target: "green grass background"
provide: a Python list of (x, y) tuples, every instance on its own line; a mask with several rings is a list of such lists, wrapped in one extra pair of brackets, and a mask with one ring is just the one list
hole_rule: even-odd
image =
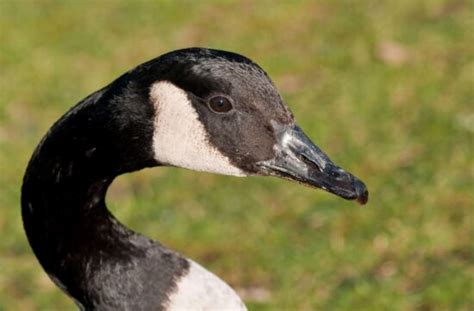
[(237, 178), (200, 173), (173, 168), (151, 169), (117, 178), (106, 197), (111, 210), (122, 222), (199, 262), (236, 288), (252, 310), (474, 310), (473, 138), (474, 130), (474, 6), (472, 1), (410, 0), (384, 1), (218, 1), (214, 2), (182, 1), (0, 1), (0, 310), (75, 310), (75, 305), (51, 283), (36, 261), (23, 232), (19, 203), (22, 174), (35, 146), (54, 121), (76, 102), (136, 65), (171, 50), (195, 45), (230, 50), (246, 55), (267, 70), (306, 133), (341, 166), (363, 179), (371, 192), (369, 204), (363, 207), (328, 194), (270, 177)]

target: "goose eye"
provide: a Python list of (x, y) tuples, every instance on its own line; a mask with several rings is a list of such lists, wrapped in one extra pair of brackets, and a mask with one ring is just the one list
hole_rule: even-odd
[(231, 101), (227, 98), (223, 96), (214, 96), (216, 97), (212, 97), (209, 101), (209, 106), (212, 111), (219, 113), (225, 113), (229, 111), (233, 108)]

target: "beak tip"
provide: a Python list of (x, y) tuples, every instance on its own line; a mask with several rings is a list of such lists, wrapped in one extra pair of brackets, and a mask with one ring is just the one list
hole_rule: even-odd
[(357, 179), (354, 179), (353, 184), (356, 194), (356, 201), (362, 205), (366, 204), (368, 202), (368, 198), (369, 194), (367, 188), (363, 182)]

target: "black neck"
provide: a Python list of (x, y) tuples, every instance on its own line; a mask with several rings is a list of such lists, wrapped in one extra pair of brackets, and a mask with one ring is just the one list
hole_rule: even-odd
[(130, 84), (124, 93), (111, 92), (110, 87), (94, 94), (82, 101), (55, 124), (37, 148), (26, 170), (22, 191), (22, 211), (25, 230), (32, 248), (45, 270), (75, 297), (84, 297), (86, 293), (70, 292), (87, 290), (87, 285), (80, 284), (88, 281), (87, 273), (92, 273), (105, 261), (126, 261), (142, 252), (132, 241), (137, 236), (117, 222), (106, 208), (105, 197), (108, 187), (117, 175), (156, 165), (151, 148), (153, 129), (154, 110), (147, 100), (145, 95), (140, 99), (141, 90), (133, 89), (133, 98), (129, 98), (126, 92), (130, 91), (134, 84)]

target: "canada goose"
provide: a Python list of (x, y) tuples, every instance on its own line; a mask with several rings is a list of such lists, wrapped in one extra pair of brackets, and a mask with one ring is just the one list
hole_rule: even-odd
[(24, 226), (29, 242), (41, 265), (55, 283), (84, 310), (246, 310), (245, 306), (235, 292), (216, 276), (196, 263), (152, 240), (128, 229), (117, 221), (105, 206), (105, 196), (109, 186), (117, 175), (150, 167), (167, 165), (236, 176), (263, 175), (277, 176), (328, 191), (346, 199), (354, 199), (363, 204), (367, 202), (368, 192), (360, 180), (335, 165), (296, 125), (293, 117), (267, 75), (260, 67), (245, 57), (229, 52), (199, 48), (191, 48), (171, 52), (147, 62), (124, 74), (107, 86), (86, 97), (56, 122), (38, 145), (27, 167), (22, 188), (22, 213)]

